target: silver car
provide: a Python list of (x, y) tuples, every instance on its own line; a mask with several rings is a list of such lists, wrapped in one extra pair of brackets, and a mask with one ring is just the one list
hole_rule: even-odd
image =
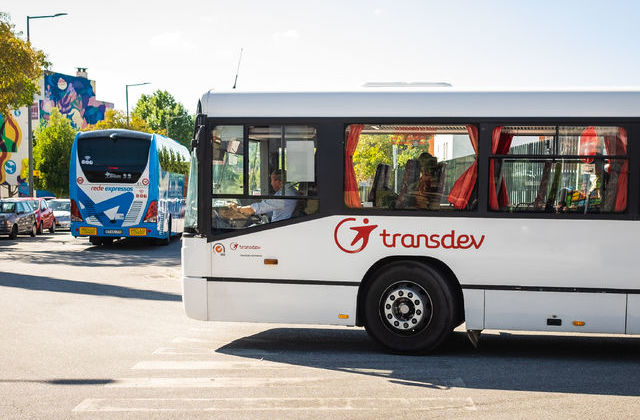
[(52, 199), (48, 201), (49, 206), (53, 211), (55, 217), (56, 228), (61, 229), (70, 229), (70, 199)]

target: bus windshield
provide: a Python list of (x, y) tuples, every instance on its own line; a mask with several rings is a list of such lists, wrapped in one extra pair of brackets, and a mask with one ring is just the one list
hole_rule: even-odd
[(147, 165), (150, 143), (147, 139), (117, 137), (104, 137), (80, 138), (78, 142), (78, 155), (81, 167), (89, 182), (112, 183), (136, 183)]

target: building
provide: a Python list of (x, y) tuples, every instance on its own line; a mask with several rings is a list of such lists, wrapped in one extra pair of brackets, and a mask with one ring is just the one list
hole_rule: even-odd
[[(89, 80), (86, 68), (78, 68), (75, 76), (52, 72), (45, 72), (40, 81), (40, 90), (41, 94), (36, 97), (30, 111), (33, 131), (47, 124), (53, 107), (58, 108), (62, 114), (68, 118), (74, 128), (79, 130), (104, 119), (106, 111), (113, 108), (113, 103), (96, 100), (95, 81)], [(13, 196), (18, 188), (22, 195), (28, 188), (28, 172), (27, 107), (13, 111), (6, 119), (0, 114), (0, 197)]]

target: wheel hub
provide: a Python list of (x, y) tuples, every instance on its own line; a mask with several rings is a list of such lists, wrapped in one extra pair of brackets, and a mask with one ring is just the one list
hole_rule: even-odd
[(422, 287), (412, 282), (398, 283), (390, 287), (383, 296), (382, 301), (382, 315), (388, 325), (394, 329), (405, 332), (422, 326), (429, 321), (431, 313), (429, 297)]

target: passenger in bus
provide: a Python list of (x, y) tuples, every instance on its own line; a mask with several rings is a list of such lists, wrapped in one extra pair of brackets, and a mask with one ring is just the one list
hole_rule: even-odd
[[(273, 222), (290, 219), (296, 207), (297, 199), (277, 199), (268, 199), (245, 206), (238, 206), (234, 203), (229, 205), (247, 217), (254, 215), (270, 215)], [(271, 185), (276, 195), (282, 196), (285, 190), (285, 196), (294, 197), (298, 195), (297, 191), (290, 186), (283, 187), (283, 178), (286, 178), (285, 171), (279, 169), (272, 172), (270, 176), (271, 181)]]
[(419, 163), (420, 161), (421, 172), (418, 184), (418, 189), (416, 193), (416, 207), (422, 209), (438, 209), (440, 204), (441, 196), (441, 192), (439, 191), (440, 179), (440, 173), (437, 159), (428, 152), (423, 152), (418, 158)]

